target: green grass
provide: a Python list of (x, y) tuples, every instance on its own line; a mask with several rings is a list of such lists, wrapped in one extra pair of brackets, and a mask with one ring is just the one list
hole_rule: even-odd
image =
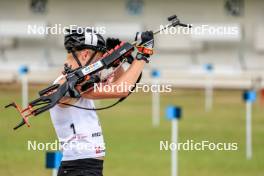
[[(248, 176), (250, 175), (259, 176), (264, 174), (264, 111), (259, 102), (254, 105), (253, 116), (253, 159), (249, 161), (245, 159), (245, 128), (244, 105), (241, 99), (241, 91), (216, 91), (215, 95), (214, 110), (208, 113), (204, 113), (204, 106), (203, 91), (199, 90), (175, 90), (171, 93), (167, 94), (161, 94), (161, 125), (157, 128), (152, 128), (151, 123), (151, 95), (144, 93), (137, 93), (132, 95), (123, 103), (111, 109), (99, 112), (105, 139), (107, 146), (107, 154), (105, 162), (104, 175), (109, 176), (144, 176), (148, 175), (155, 176), (170, 176), (170, 151), (159, 151), (159, 144), (160, 140), (170, 140), (170, 122), (165, 119), (163, 111), (168, 104), (173, 104), (182, 106), (184, 111), (182, 120), (179, 125), (179, 141), (184, 142), (189, 139), (196, 141), (208, 140), (212, 142), (238, 142), (239, 151), (179, 151), (179, 172), (181, 176), (188, 176), (192, 175), (201, 176)], [(40, 142), (53, 142), (56, 138), (49, 116), (48, 112), (31, 120), (32, 127), (13, 131), (12, 127), (20, 120), (14, 110), (10, 110), (2, 109), (3, 106), (13, 100), (20, 101), (20, 89), (14, 87), (10, 90), (3, 86), (0, 90), (0, 95), (1, 99), (0, 104), (1, 108), (0, 113), (1, 120), (0, 125), (0, 176), (13, 176), (17, 175), (24, 176), (44, 176), (51, 175), (50, 171), (45, 169), (45, 151), (27, 151), (27, 140), (36, 140)], [(36, 95), (36, 90), (41, 88), (31, 88), (30, 96), (32, 100)], [(110, 100), (100, 102), (103, 105), (110, 104)]]

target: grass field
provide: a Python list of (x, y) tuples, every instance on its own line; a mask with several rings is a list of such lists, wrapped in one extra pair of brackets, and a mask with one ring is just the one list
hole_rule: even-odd
[[(107, 146), (107, 155), (105, 163), (104, 175), (109, 176), (170, 176), (170, 151), (159, 151), (160, 140), (170, 140), (170, 122), (165, 119), (163, 110), (169, 104), (181, 105), (184, 110), (184, 116), (179, 125), (180, 131), (180, 135), (179, 140), (183, 142), (189, 139), (196, 141), (208, 140), (212, 142), (238, 142), (238, 151), (179, 151), (179, 174), (182, 176), (191, 176), (189, 175), (201, 176), (264, 176), (264, 104), (262, 107), (258, 101), (254, 106), (253, 115), (253, 159), (249, 161), (245, 159), (245, 118), (244, 105), (241, 99), (241, 91), (216, 91), (214, 107), (213, 111), (205, 114), (204, 107), (203, 91), (199, 90), (175, 90), (171, 93), (161, 94), (161, 124), (159, 128), (152, 128), (151, 123), (151, 95), (144, 93), (137, 93), (132, 95), (123, 103), (111, 109), (99, 112), (102, 125)], [(1, 119), (0, 126), (0, 176), (46, 176), (51, 175), (51, 171), (45, 169), (45, 151), (27, 151), (27, 140), (35, 140), (39, 142), (53, 142), (56, 138), (48, 113), (39, 116), (31, 120), (32, 128), (24, 128), (17, 131), (12, 130), (13, 126), (20, 120), (14, 110), (6, 110), (2, 108), (6, 104), (13, 100), (20, 102), (20, 90), (18, 86), (8, 89), (3, 85), (0, 90), (1, 102), (0, 100), (1, 109), (0, 114)], [(32, 100), (36, 96), (36, 91), (41, 88), (31, 87), (30, 96)], [(100, 104), (109, 104), (109, 101), (104, 101)]]

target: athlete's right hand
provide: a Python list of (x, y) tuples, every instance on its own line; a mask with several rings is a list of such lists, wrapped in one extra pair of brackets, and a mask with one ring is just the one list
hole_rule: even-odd
[(140, 42), (139, 45), (137, 45), (138, 52), (136, 56), (136, 59), (139, 60), (143, 60), (147, 63), (149, 63), (150, 59), (150, 57), (153, 53), (154, 41), (154, 35), (152, 31), (146, 31), (141, 33), (137, 32), (135, 40), (138, 42)]
[(136, 40), (139, 44), (140, 45), (147, 43), (149, 44), (149, 43), (153, 44), (151, 46), (153, 49), (154, 45), (154, 36), (153, 31), (147, 31), (143, 32), (138, 32), (136, 33), (135, 42)]

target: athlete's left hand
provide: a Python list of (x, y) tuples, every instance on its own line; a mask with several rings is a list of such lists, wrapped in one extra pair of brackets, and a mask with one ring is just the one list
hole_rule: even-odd
[(107, 38), (106, 43), (107, 50), (110, 50), (115, 48), (115, 47), (121, 43), (121, 41), (117, 38)]

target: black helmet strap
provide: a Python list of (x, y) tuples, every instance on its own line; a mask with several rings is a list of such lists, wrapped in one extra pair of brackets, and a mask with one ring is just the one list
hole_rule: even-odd
[(95, 56), (97, 53), (97, 51), (95, 51), (91, 57), (86, 63), (85, 66), (87, 66), (93, 62), (91, 61), (93, 61)]
[[(82, 67), (82, 65), (80, 61), (77, 56), (75, 51), (70, 52), (72, 53), (74, 59), (77, 63), (79, 66), (80, 67)], [(91, 57), (86, 63), (85, 66), (87, 66), (92, 62), (94, 58), (97, 53), (97, 51), (95, 51)]]
[(72, 53), (73, 57), (79, 66), (80, 67), (82, 67), (82, 65), (80, 61), (77, 56), (75, 51), (72, 51)]

